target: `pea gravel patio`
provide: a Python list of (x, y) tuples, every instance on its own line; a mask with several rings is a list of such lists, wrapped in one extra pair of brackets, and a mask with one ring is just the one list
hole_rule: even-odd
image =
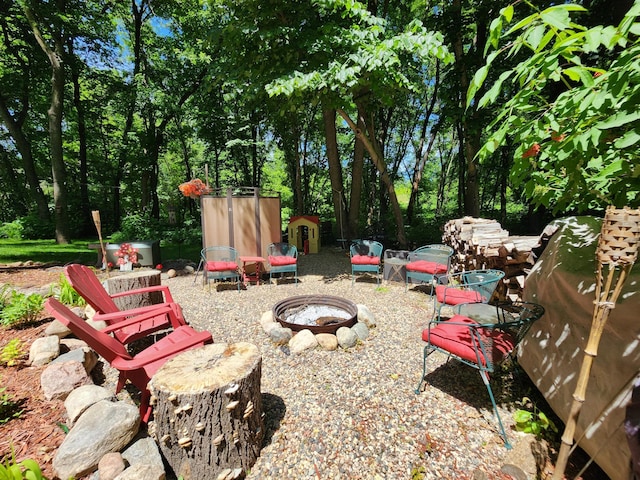
[[(486, 390), (477, 371), (434, 354), (430, 360), (429, 380), (420, 396), (413, 393), (420, 379), (422, 351), (421, 332), (432, 313), (432, 299), (423, 289), (406, 289), (402, 283), (384, 282), (378, 289), (373, 278), (359, 277), (352, 287), (349, 261), (346, 251), (327, 246), (319, 254), (299, 257), (299, 282), (253, 285), (238, 292), (233, 284), (221, 284), (209, 291), (191, 274), (163, 280), (170, 288), (176, 301), (182, 305), (186, 319), (196, 328), (211, 331), (215, 342), (251, 342), (260, 347), (263, 359), (261, 388), (264, 400), (266, 440), (260, 456), (248, 475), (248, 479), (375, 479), (510, 478), (500, 471), (508, 456), (497, 429)], [(263, 313), (270, 310), (277, 301), (291, 296), (308, 294), (337, 295), (366, 306), (373, 312), (377, 325), (366, 340), (349, 350), (324, 351), (319, 348), (296, 354), (274, 345), (263, 331), (259, 321)], [(506, 427), (513, 442), (517, 442), (517, 434), (511, 430), (513, 401), (527, 394), (528, 379), (502, 384), (507, 395), (496, 392)]]

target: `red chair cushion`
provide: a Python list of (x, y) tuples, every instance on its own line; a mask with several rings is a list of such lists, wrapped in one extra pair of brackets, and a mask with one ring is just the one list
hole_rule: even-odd
[(292, 265), (297, 263), (297, 259), (293, 257), (285, 256), (269, 256), (268, 259), (270, 265), (275, 266), (279, 266)]
[(236, 270), (238, 266), (236, 262), (228, 261), (208, 261), (206, 265), (207, 271), (223, 271)]
[(453, 305), (457, 305), (465, 303), (482, 303), (487, 300), (478, 292), (471, 290), (465, 290), (445, 285), (436, 285), (436, 293), (437, 301), (442, 304)]
[(447, 273), (447, 265), (424, 260), (416, 260), (418, 261), (411, 262), (406, 265), (406, 270), (413, 271), (423, 273), (434, 274)]
[(377, 256), (359, 255), (355, 255), (351, 257), (351, 263), (358, 265), (378, 265), (380, 262), (380, 258)]
[[(474, 363), (478, 362), (471, 335), (470, 330), (466, 325), (479, 325), (476, 321), (461, 315), (456, 315), (449, 320), (439, 323), (430, 329), (423, 330), (422, 339), (441, 349), (468, 361)], [(508, 333), (498, 329), (484, 329), (482, 334), (487, 342), (492, 341), (492, 352), (487, 352), (491, 357), (492, 362), (499, 363), (515, 346), (515, 339)], [(487, 364), (486, 359), (481, 350), (479, 350), (480, 360), (483, 366)]]

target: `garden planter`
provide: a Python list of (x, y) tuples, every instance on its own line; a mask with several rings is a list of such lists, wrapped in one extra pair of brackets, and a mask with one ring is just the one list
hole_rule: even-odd
[[(141, 241), (121, 242), (124, 243), (128, 243), (137, 250), (137, 265), (153, 267), (161, 262), (159, 242), (157, 239), (153, 241)], [(110, 262), (112, 265), (117, 267), (118, 263), (118, 258), (115, 253), (120, 249), (120, 243), (110, 243), (105, 246), (106, 250), (107, 262)]]

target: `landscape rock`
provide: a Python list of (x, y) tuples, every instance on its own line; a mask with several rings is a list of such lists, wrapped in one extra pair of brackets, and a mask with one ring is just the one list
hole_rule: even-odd
[(56, 336), (61, 339), (66, 337), (71, 334), (70, 329), (57, 319), (55, 319), (49, 323), (45, 330), (45, 335), (50, 336)]
[(129, 467), (113, 480), (165, 480), (166, 476), (164, 468), (158, 468), (157, 466), (149, 465), (135, 465)]
[(177, 273), (175, 269), (169, 269), (167, 272), (167, 278), (173, 278), (177, 276)]
[(60, 353), (60, 338), (55, 335), (49, 335), (49, 336), (38, 338), (33, 342), (30, 348), (28, 361), (31, 366), (42, 366), (47, 364), (57, 357)]
[(50, 364), (42, 373), (40, 379), (41, 386), (45, 399), (50, 400), (55, 399), (64, 400), (74, 389), (83, 385), (93, 384), (92, 380), (86, 371), (83, 364), (75, 361), (69, 362)]
[(318, 346), (318, 342), (314, 334), (308, 329), (303, 329), (296, 334), (289, 342), (289, 348), (291, 353), (300, 353), (308, 349), (314, 348)]
[(84, 366), (87, 373), (89, 375), (98, 362), (98, 357), (94, 351), (88, 347), (74, 349), (61, 355), (52, 361), (51, 364), (69, 362), (73, 361), (82, 363)]
[(134, 405), (123, 402), (112, 402), (102, 399), (90, 407), (81, 415), (60, 446), (53, 460), (53, 467), (55, 472), (60, 478), (79, 477), (89, 474), (97, 468), (99, 462), (106, 453), (121, 451), (135, 436), (138, 432), (140, 424), (140, 417), (138, 409)]
[(108, 390), (101, 386), (93, 385), (84, 385), (77, 388), (70, 393), (64, 401), (64, 405), (69, 422), (69, 427), (71, 427), (85, 410), (99, 401), (104, 400), (114, 401), (116, 397)]
[(357, 314), (359, 322), (364, 322), (368, 328), (375, 328), (376, 326), (375, 318), (373, 314), (369, 308), (365, 305), (361, 304), (357, 304), (358, 313)]
[(364, 322), (358, 322), (352, 327), (351, 328), (352, 330), (357, 336), (360, 340), (365, 340), (368, 338), (370, 331), (369, 333), (369, 329), (367, 326)]
[(337, 340), (340, 347), (345, 348), (350, 348), (356, 345), (358, 338), (356, 334), (351, 328), (347, 327), (340, 327), (336, 333)]
[(154, 439), (148, 436), (145, 436), (137, 439), (121, 453), (127, 464), (132, 467), (143, 466), (153, 467), (152, 471), (158, 470), (164, 472), (164, 463), (158, 446)]
[(319, 345), (323, 350), (332, 351), (336, 350), (338, 346), (338, 341), (336, 335), (328, 333), (320, 333), (316, 335), (316, 339)]
[(118, 452), (109, 452), (102, 457), (99, 462), (98, 465), (99, 480), (113, 480), (127, 468), (123, 456)]
[(278, 325), (271, 329), (268, 334), (272, 342), (276, 345), (284, 345), (290, 342), (293, 337), (293, 333), (291, 329), (282, 327)]
[(61, 352), (68, 352), (80, 348), (88, 348), (87, 343), (82, 340), (75, 338), (70, 337), (68, 338), (64, 338), (60, 340)]

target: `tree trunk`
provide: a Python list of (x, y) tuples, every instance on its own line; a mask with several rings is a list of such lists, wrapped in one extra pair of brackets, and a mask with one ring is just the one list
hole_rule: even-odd
[(249, 343), (217, 343), (186, 351), (170, 360), (157, 371), (149, 385), (154, 404), (154, 417), (157, 441), (164, 456), (176, 475), (185, 479), (230, 479), (243, 478), (258, 458), (264, 433), (264, 422), (262, 416), (261, 379), (261, 357), (258, 347)]
[[(370, 138), (361, 130), (357, 126), (344, 110), (340, 109), (337, 111), (349, 125), (356, 135), (363, 143), (379, 173), (382, 182), (386, 188), (393, 211), (396, 222), (397, 233), (396, 234), (397, 241), (400, 247), (406, 246), (406, 238), (404, 228), (404, 221), (393, 183), (389, 175), (383, 158), (377, 147), (374, 143), (375, 137)], [(368, 124), (369, 135), (373, 135), (373, 126)]]
[[(357, 137), (354, 146), (354, 151), (351, 174), (351, 186), (348, 223), (348, 238), (350, 239), (358, 237), (359, 220), (362, 197), (362, 192), (364, 173), (364, 159), (365, 147), (362, 141)], [(362, 124), (359, 116), (358, 124), (358, 128), (365, 128), (365, 125)]]
[[(63, 152), (62, 121), (65, 79), (62, 58), (64, 54), (63, 41), (61, 27), (53, 27), (54, 49), (49, 48), (40, 31), (35, 18), (29, 7), (23, 5), (24, 11), (36, 39), (41, 48), (48, 58), (52, 69), (52, 90), (50, 107), (48, 111), (50, 149), (52, 168), (52, 176), (54, 203), (54, 210), (56, 229), (55, 235), (57, 244), (66, 244), (70, 242), (69, 222), (67, 208), (66, 175)], [(64, 1), (59, 1), (59, 12), (64, 14)]]
[(22, 160), (22, 164), (29, 188), (30, 196), (36, 201), (38, 218), (41, 222), (46, 223), (50, 221), (50, 214), (47, 199), (40, 185), (40, 181), (36, 171), (30, 142), (23, 132), (21, 123), (14, 118), (9, 111), (4, 98), (0, 94), (0, 117), (6, 126), (14, 142)]
[(73, 42), (69, 39), (68, 44), (72, 80), (73, 84), (73, 97), (74, 103), (78, 117), (78, 123), (77, 127), (78, 131), (79, 150), (78, 154), (79, 168), (79, 185), (81, 212), (82, 232), (87, 235), (93, 234), (93, 226), (88, 189), (89, 180), (88, 175), (87, 152), (87, 137), (84, 105), (81, 98), (80, 75), (77, 58), (75, 56), (73, 48)]
[[(107, 279), (107, 284), (106, 288), (110, 295), (125, 292), (136, 289), (161, 285), (161, 275), (159, 271), (149, 270), (143, 270), (116, 276)], [(120, 310), (126, 310), (161, 303), (163, 302), (163, 294), (159, 291), (141, 294), (129, 295), (113, 298), (114, 302)]]
[(342, 173), (342, 169), (339, 158), (335, 120), (335, 109), (327, 108), (323, 108), (323, 119), (325, 131), (325, 137), (330, 179), (332, 191), (332, 196), (337, 226), (336, 233), (339, 238), (347, 238), (344, 234), (348, 234), (347, 223), (347, 213), (345, 207), (345, 198)]

